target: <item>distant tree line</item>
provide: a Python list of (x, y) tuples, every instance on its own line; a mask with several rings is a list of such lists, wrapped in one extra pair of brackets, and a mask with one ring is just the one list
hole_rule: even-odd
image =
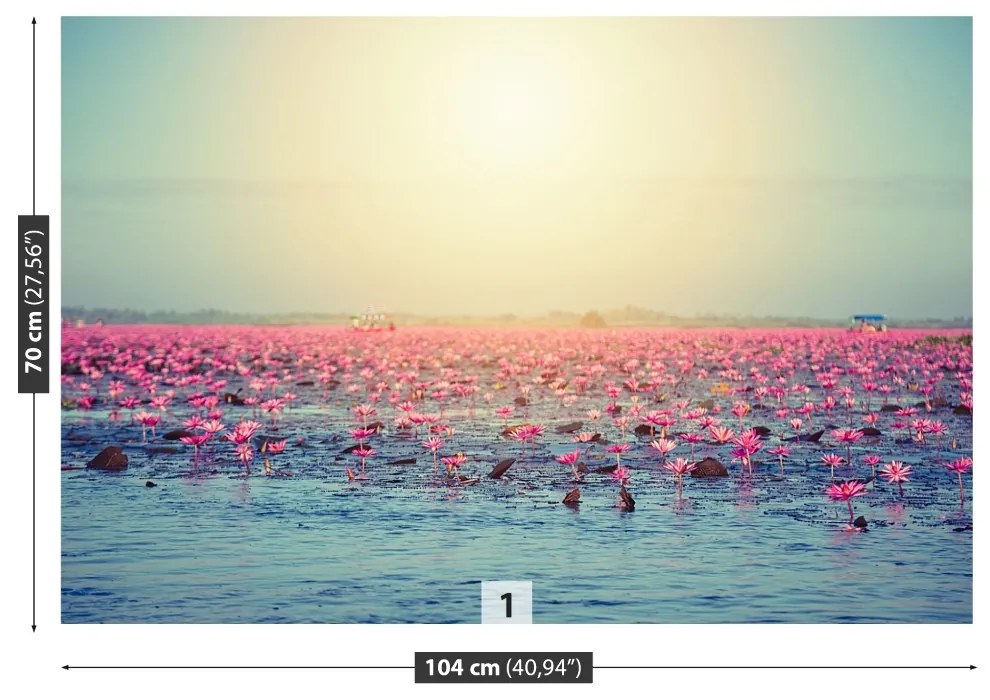
[[(819, 319), (804, 317), (709, 315), (683, 317), (649, 309), (627, 306), (623, 308), (601, 312), (592, 310), (583, 314), (565, 311), (552, 311), (543, 316), (522, 316), (511, 314), (487, 316), (424, 315), (397, 313), (389, 317), (399, 326), (445, 325), (533, 327), (539, 326), (596, 328), (632, 326), (657, 327), (845, 327), (848, 319)], [(108, 324), (219, 325), (344, 325), (350, 322), (349, 314), (303, 312), (275, 314), (258, 314), (209, 309), (187, 312), (168, 310), (149, 312), (129, 309), (62, 307), (62, 317), (65, 322), (82, 321), (89, 324), (101, 321)], [(972, 317), (958, 317), (951, 319), (890, 319), (887, 325), (892, 328), (972, 328)]]

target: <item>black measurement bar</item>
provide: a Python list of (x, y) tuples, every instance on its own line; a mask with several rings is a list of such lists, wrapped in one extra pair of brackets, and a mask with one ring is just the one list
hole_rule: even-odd
[(415, 683), (578, 683), (592, 683), (593, 673), (592, 652), (549, 653), (545, 652), (471, 653), (415, 652)]
[(18, 393), (49, 393), (49, 280), (51, 273), (49, 266), (49, 215), (20, 215), (18, 219), (18, 251), (17, 262), (19, 322), (18, 367)]

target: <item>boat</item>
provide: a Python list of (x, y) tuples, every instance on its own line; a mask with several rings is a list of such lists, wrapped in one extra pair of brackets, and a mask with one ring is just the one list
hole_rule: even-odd
[(394, 331), (395, 327), (394, 322), (389, 315), (381, 312), (367, 312), (360, 315), (351, 316), (351, 329), (358, 332), (371, 332)]
[(850, 332), (870, 333), (883, 332), (887, 332), (887, 317), (881, 314), (857, 314), (850, 317), (849, 328)]

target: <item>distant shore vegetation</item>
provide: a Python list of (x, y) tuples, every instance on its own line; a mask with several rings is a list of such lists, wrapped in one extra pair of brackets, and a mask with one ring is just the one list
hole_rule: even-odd
[[(691, 316), (681, 316), (633, 306), (627, 306), (620, 309), (581, 312), (553, 311), (543, 315), (526, 315), (506, 314), (486, 316), (413, 314), (399, 312), (387, 315), (396, 326), (553, 327), (613, 328), (618, 327), (676, 327), (681, 328), (704, 327), (846, 327), (849, 319), (773, 316), (746, 316), (710, 314)], [(214, 309), (206, 309), (188, 312), (74, 307), (62, 307), (62, 323), (77, 323), (195, 325), (350, 325), (354, 316), (360, 314), (303, 312), (281, 313), (243, 313)], [(972, 328), (972, 317), (958, 317), (950, 319), (888, 319), (890, 328)]]

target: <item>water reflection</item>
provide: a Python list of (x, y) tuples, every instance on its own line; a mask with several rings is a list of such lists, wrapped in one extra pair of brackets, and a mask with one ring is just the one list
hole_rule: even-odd
[(884, 508), (885, 515), (892, 525), (900, 525), (904, 522), (906, 515), (906, 508), (904, 504), (899, 502), (887, 504)]
[(673, 510), (676, 514), (681, 515), (690, 514), (694, 509), (694, 504), (692, 499), (679, 495), (673, 500)]
[(249, 480), (245, 478), (240, 478), (235, 481), (236, 485), (231, 492), (232, 502), (243, 505), (251, 503), (251, 488)]
[(756, 504), (756, 499), (753, 486), (748, 475), (744, 475), (735, 483), (735, 505), (738, 511), (748, 511), (753, 509)]

